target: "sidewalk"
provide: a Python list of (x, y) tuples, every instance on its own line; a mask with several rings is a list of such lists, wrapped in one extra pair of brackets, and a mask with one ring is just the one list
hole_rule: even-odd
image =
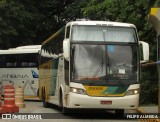
[(139, 107), (138, 111), (144, 113), (158, 113), (158, 106), (143, 106)]

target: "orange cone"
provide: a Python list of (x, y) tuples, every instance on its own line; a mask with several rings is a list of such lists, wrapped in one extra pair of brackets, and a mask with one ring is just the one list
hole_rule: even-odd
[(19, 107), (15, 105), (15, 98), (14, 87), (11, 85), (6, 85), (4, 88), (4, 104), (2, 108), (3, 113), (12, 113), (19, 112)]
[(19, 86), (19, 87), (15, 89), (15, 104), (20, 108), (24, 108), (25, 107), (24, 100), (24, 89), (23, 88)]

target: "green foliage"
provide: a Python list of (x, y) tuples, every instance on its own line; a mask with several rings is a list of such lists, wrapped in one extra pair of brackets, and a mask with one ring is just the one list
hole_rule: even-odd
[(158, 77), (157, 77), (158, 75), (157, 66), (155, 65), (151, 67), (149, 67), (142, 69), (142, 78), (140, 82), (141, 86), (140, 92), (141, 90), (140, 99), (140, 104), (157, 104), (158, 102)]
[(154, 6), (156, 7), (160, 7), (160, 0), (156, 0)]
[(64, 26), (67, 21), (70, 21), (80, 17), (81, 18), (82, 17), (81, 8), (86, 4), (85, 0), (77, 1), (79, 0), (59, 0), (61, 1), (55, 0), (24, 0), (25, 1), (19, 0), (8, 0), (6, 1), (2, 0), (5, 2), (0, 3), (0, 48), (3, 49), (20, 46), (20, 45), (39, 44), (40, 44), (52, 34), (58, 30), (63, 26)]
[(86, 18), (90, 18), (92, 20), (104, 20), (108, 19), (106, 18), (108, 15), (108, 9), (107, 11), (108, 6), (111, 1), (112, 0), (90, 0), (90, 2), (88, 2), (87, 6), (82, 9), (82, 11), (84, 15)]
[(62, 14), (64, 20), (65, 18), (65, 22), (67, 22), (75, 20), (81, 18), (83, 18), (83, 13), (81, 11), (82, 8), (85, 7), (89, 0), (75, 0), (73, 3), (67, 6), (66, 7), (63, 13)]

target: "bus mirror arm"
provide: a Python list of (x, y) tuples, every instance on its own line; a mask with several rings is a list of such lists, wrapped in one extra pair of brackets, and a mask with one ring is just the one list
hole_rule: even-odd
[(69, 61), (70, 53), (70, 43), (69, 39), (65, 39), (63, 42), (63, 50), (64, 58), (68, 61)]
[(140, 46), (141, 56), (142, 54), (141, 59), (141, 63), (147, 63), (145, 62), (149, 61), (149, 44), (143, 41), (139, 41), (139, 46), (140, 44), (139, 48)]

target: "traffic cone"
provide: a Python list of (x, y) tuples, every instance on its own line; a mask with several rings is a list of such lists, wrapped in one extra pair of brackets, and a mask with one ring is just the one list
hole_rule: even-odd
[(14, 87), (11, 85), (6, 85), (4, 88), (4, 104), (2, 108), (3, 113), (12, 113), (19, 112), (19, 107), (15, 105), (15, 98)]
[(20, 108), (24, 108), (25, 107), (24, 100), (24, 89), (21, 87), (19, 87), (15, 89), (15, 104)]

